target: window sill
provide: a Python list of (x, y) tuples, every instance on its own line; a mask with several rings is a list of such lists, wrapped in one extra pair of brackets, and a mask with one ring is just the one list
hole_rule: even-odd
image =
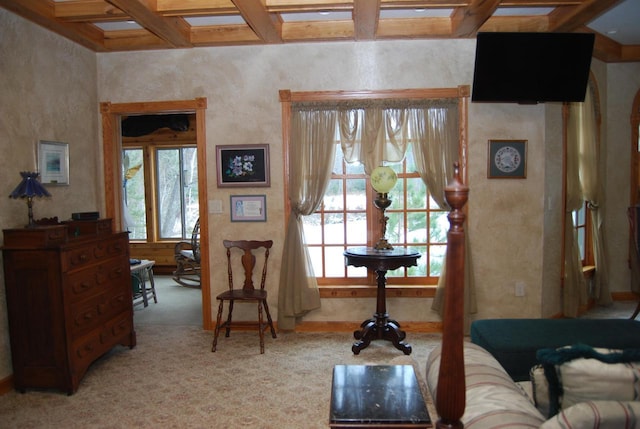
[(594, 277), (596, 267), (592, 265), (585, 265), (587, 266), (583, 266), (583, 274), (586, 280)]
[[(320, 298), (350, 298), (377, 297), (377, 287), (373, 286), (319, 286)], [(387, 297), (431, 298), (435, 296), (436, 286), (396, 286), (392, 285), (385, 288)]]

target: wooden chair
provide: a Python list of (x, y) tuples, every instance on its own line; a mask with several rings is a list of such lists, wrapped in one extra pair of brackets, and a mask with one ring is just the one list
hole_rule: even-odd
[[(226, 329), (225, 337), (229, 337), (232, 324), (232, 314), (235, 301), (246, 302), (255, 302), (258, 306), (258, 322), (249, 324), (258, 328), (260, 341), (260, 353), (264, 354), (264, 331), (270, 327), (272, 337), (277, 338), (267, 302), (267, 292), (264, 287), (267, 273), (267, 263), (273, 242), (272, 240), (263, 241), (247, 240), (232, 241), (224, 239), (223, 244), (226, 249), (228, 272), (228, 290), (218, 295), (216, 299), (220, 301), (217, 315), (217, 319), (212, 347), (212, 352), (216, 351), (218, 337), (221, 327)], [(232, 254), (241, 255), (241, 261), (244, 272), (244, 281), (241, 289), (234, 289)], [(253, 277), (256, 266), (256, 253), (263, 253), (263, 263), (259, 288), (254, 287)], [(223, 306), (225, 301), (229, 301), (228, 316), (226, 322), (222, 323)], [(263, 306), (268, 322), (263, 321)], [(237, 323), (237, 325), (247, 326), (247, 323)]]
[(198, 219), (195, 224), (192, 233), (191, 241), (182, 241), (175, 244), (174, 251), (174, 258), (176, 262), (176, 269), (173, 273), (173, 280), (182, 285), (188, 287), (201, 287), (200, 274), (200, 266), (201, 262), (200, 255), (200, 220)]

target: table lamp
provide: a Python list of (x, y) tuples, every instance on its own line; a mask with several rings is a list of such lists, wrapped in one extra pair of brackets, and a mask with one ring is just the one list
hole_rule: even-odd
[(20, 183), (11, 193), (8, 197), (16, 199), (21, 198), (26, 199), (28, 208), (28, 215), (29, 221), (25, 228), (32, 228), (36, 226), (33, 220), (33, 211), (32, 206), (34, 197), (50, 197), (51, 195), (38, 180), (39, 173), (35, 172), (19, 172), (23, 179)]
[(377, 196), (374, 201), (374, 205), (381, 210), (382, 215), (381, 224), (381, 237), (374, 247), (377, 250), (389, 250), (394, 249), (385, 238), (388, 218), (385, 214), (385, 209), (389, 207), (392, 201), (388, 197), (388, 193), (395, 185), (397, 181), (397, 176), (395, 172), (391, 167), (385, 166), (379, 166), (372, 171), (370, 178), (373, 189), (377, 192)]

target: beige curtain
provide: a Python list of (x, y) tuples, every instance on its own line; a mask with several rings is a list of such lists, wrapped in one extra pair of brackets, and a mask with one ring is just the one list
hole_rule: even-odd
[[(444, 189), (454, 175), (454, 162), (458, 161), (459, 140), (458, 108), (457, 102), (446, 105), (429, 108), (413, 109), (408, 119), (414, 142), (413, 153), (417, 170), (430, 192), (432, 197), (441, 209), (450, 209), (445, 199)], [(465, 237), (464, 305), (465, 329), (468, 333), (470, 323), (470, 314), (477, 312), (477, 307), (473, 277), (468, 230)], [(442, 315), (444, 300), (444, 289), (446, 282), (446, 270), (445, 257), (437, 288), (431, 308)]]
[(580, 148), (580, 179), (583, 198), (589, 202), (587, 206), (591, 215), (592, 241), (596, 271), (593, 283), (593, 296), (600, 305), (610, 305), (612, 301), (608, 280), (608, 270), (604, 250), (603, 204), (604, 198), (603, 187), (600, 178), (601, 165), (600, 148), (596, 115), (596, 108), (593, 85), (589, 85), (584, 103), (576, 103), (575, 110), (579, 124), (580, 136), (579, 140)]
[(278, 306), (278, 329), (291, 330), (295, 328), (296, 319), (310, 311), (320, 307), (320, 298), (316, 279), (305, 242), (301, 216), (311, 215), (318, 207), (321, 202), (330, 179), (335, 153), (335, 138), (337, 113), (333, 110), (292, 110), (291, 127), (291, 144), (289, 148), (289, 196), (291, 208), (285, 239), (279, 287)]
[(573, 212), (581, 209), (584, 202), (580, 180), (581, 142), (583, 138), (582, 127), (582, 109), (579, 103), (570, 103), (569, 108), (569, 114), (567, 128), (566, 169), (566, 182), (564, 240), (565, 255), (564, 266), (563, 312), (566, 317), (576, 317), (580, 306), (587, 303), (587, 293), (586, 284), (583, 273), (576, 231), (574, 227)]
[(340, 108), (339, 117), (340, 141), (345, 160), (347, 163), (360, 162), (364, 165), (366, 175), (370, 174), (372, 170), (386, 162), (395, 163), (401, 162), (404, 157), (408, 141), (406, 122), (406, 108), (385, 108), (376, 105), (363, 108)]

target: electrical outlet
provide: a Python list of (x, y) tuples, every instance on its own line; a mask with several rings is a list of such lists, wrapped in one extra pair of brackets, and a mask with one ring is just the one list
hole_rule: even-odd
[(525, 286), (524, 282), (518, 281), (520, 282), (516, 282), (515, 287), (515, 296), (520, 297), (526, 296), (525, 295)]

